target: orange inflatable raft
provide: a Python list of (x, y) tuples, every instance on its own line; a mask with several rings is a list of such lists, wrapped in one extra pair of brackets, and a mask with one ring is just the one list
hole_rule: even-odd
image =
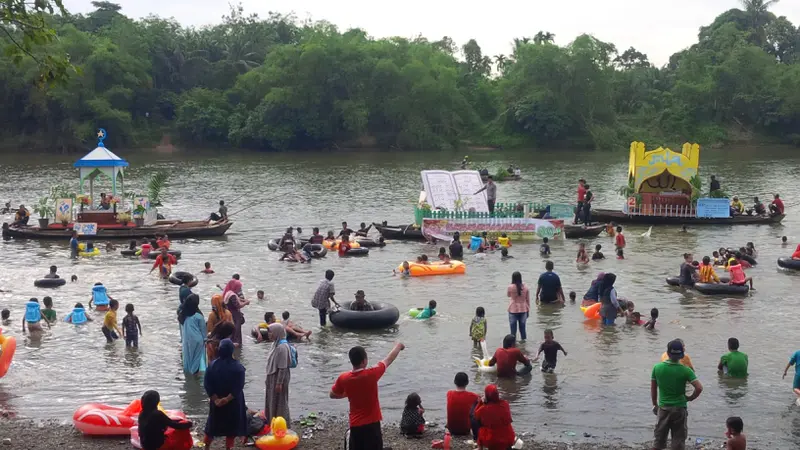
[[(86, 404), (78, 408), (73, 416), (73, 424), (75, 428), (85, 435), (98, 436), (130, 436), (132, 427), (136, 426), (138, 415), (141, 411), (141, 401), (137, 398), (128, 407), (123, 408), (94, 403)], [(169, 417), (175, 420), (186, 420), (185, 413), (178, 411), (164, 411)]]
[(12, 362), (16, 347), (16, 341), (14, 337), (6, 336), (0, 334), (0, 347), (3, 351), (0, 355), (0, 378), (6, 375)]
[(587, 319), (592, 319), (592, 320), (601, 318), (600, 314), (600, 310), (603, 304), (599, 302), (587, 307), (580, 306), (582, 311), (583, 311), (584, 315)]
[[(338, 250), (340, 243), (343, 242), (339, 239), (335, 241), (324, 240), (322, 246), (329, 250)], [(349, 243), (352, 249), (361, 247), (357, 241), (350, 240)]]
[[(449, 263), (443, 263), (421, 264), (409, 262), (409, 268), (410, 276), (415, 277), (458, 274), (464, 274), (466, 266), (463, 262), (453, 260)], [(404, 271), (402, 262), (401, 264), (397, 269), (398, 274)]]

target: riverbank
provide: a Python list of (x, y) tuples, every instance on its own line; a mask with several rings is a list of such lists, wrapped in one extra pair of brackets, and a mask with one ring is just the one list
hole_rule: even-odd
[[(124, 437), (108, 438), (87, 438), (77, 432), (72, 425), (63, 421), (33, 421), (21, 419), (8, 419), (0, 421), (0, 449), (48, 450), (55, 449), (84, 450), (128, 450), (133, 448), (128, 439)], [(345, 421), (335, 418), (318, 421), (312, 432), (308, 430), (298, 446), (297, 450), (337, 450), (342, 448), (344, 436), (347, 426)], [(582, 442), (538, 442), (528, 432), (517, 430), (525, 443), (524, 450), (647, 450), (647, 445), (628, 445), (607, 440), (603, 442), (592, 442), (600, 438), (575, 437)], [(415, 450), (430, 449), (432, 440), (443, 438), (443, 427), (437, 426), (431, 427), (424, 437), (417, 439), (408, 439), (401, 435), (397, 424), (383, 424), (384, 447), (394, 450)], [(453, 438), (452, 450), (473, 450), (475, 446), (465, 438)], [(195, 439), (201, 439), (204, 419), (196, 420), (194, 432)], [(241, 440), (237, 440), (236, 448), (249, 448), (242, 445)], [(216, 443), (212, 448), (220, 448), (221, 443)], [(299, 424), (295, 424), (299, 431)]]

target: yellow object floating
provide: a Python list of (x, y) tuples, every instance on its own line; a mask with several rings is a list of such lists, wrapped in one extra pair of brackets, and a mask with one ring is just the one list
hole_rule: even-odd
[[(322, 246), (329, 250), (338, 250), (339, 246), (343, 242), (339, 239), (335, 241), (324, 240)], [(349, 241), (351, 249), (355, 248), (359, 248), (361, 247), (359, 243), (355, 241)]]
[[(466, 267), (463, 262), (454, 260), (449, 263), (435, 263), (429, 264), (409, 263), (409, 268), (410, 276), (415, 277), (458, 274), (464, 274)], [(402, 273), (404, 270), (402, 263), (397, 269), (397, 271)]]

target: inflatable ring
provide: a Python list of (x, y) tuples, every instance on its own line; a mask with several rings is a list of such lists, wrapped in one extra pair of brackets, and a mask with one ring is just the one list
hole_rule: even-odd
[(16, 348), (16, 342), (15, 337), (0, 335), (0, 348), (2, 348), (2, 354), (0, 354), (0, 378), (6, 375), (12, 362)]
[(171, 274), (169, 278), (169, 282), (176, 285), (183, 285), (185, 282), (189, 287), (193, 287), (198, 284), (198, 280), (192, 273), (178, 271)]
[(369, 248), (362, 248), (358, 247), (360, 248), (352, 248), (343, 254), (339, 254), (339, 256), (345, 257), (349, 257), (368, 256), (369, 252)]
[(592, 320), (596, 320), (601, 318), (600, 314), (600, 310), (603, 304), (599, 302), (587, 307), (581, 307), (581, 310), (586, 318)]
[[(159, 249), (154, 249), (156, 250), (152, 250), (148, 255), (148, 258), (154, 260), (162, 253)], [(168, 254), (173, 255), (176, 259), (180, 259), (181, 257), (182, 252), (178, 250), (168, 250)]]
[(298, 445), (300, 438), (294, 431), (288, 429), (285, 419), (281, 417), (274, 417), (270, 426), (270, 434), (263, 436), (256, 440), (255, 445), (259, 450), (289, 450), (293, 449)]
[(62, 278), (45, 278), (41, 279), (34, 280), (34, 286), (42, 288), (53, 288), (62, 286), (66, 283), (66, 279)]
[(377, 240), (365, 238), (356, 239), (356, 242), (363, 248), (384, 247), (386, 244), (384, 239), (385, 238), (381, 237)]
[(749, 291), (749, 285), (734, 285), (723, 283), (695, 283), (694, 288), (701, 293), (707, 295), (746, 295)]
[(381, 329), (389, 327), (395, 324), (399, 319), (400, 314), (398, 309), (394, 305), (383, 302), (369, 302), (373, 307), (374, 311), (352, 311), (350, 308), (354, 302), (350, 301), (342, 302), (339, 310), (330, 313), (330, 321), (337, 327), (349, 329)]
[[(419, 264), (415, 262), (409, 262), (409, 268), (410, 276), (415, 277), (440, 275), (461, 274), (465, 274), (465, 264), (460, 261), (451, 260), (450, 263), (443, 264), (439, 263), (425, 264)], [(402, 263), (397, 269), (398, 272), (403, 272)]]
[(476, 357), (473, 357), (478, 367), (478, 371), (486, 373), (497, 373), (497, 366), (489, 366), (490, 359), (480, 359)]
[(325, 257), (328, 251), (323, 245), (319, 244), (305, 244), (303, 247), (303, 252), (310, 254), (314, 258), (321, 258)]
[[(341, 239), (338, 239), (335, 241), (324, 240), (322, 245), (326, 248), (330, 250), (338, 250)], [(360, 248), (360, 244), (356, 241), (350, 241), (351, 249)]]
[[(115, 407), (102, 404), (91, 403), (80, 406), (73, 415), (73, 426), (84, 435), (101, 436), (129, 436), (132, 427), (136, 425), (138, 415), (141, 411), (141, 405), (139, 400), (134, 400), (130, 406), (126, 408)], [(185, 413), (178, 411), (164, 411), (171, 419), (186, 419)]]
[(408, 311), (408, 315), (412, 318), (416, 318), (422, 311), (422, 309), (414, 308), (413, 308)]
[(778, 266), (788, 269), (796, 270), (800, 270), (800, 260), (785, 257), (783, 258), (779, 258), (777, 261)]
[(756, 260), (752, 257), (748, 255), (744, 254), (743, 254), (741, 259), (748, 262), (749, 263), (753, 266), (755, 266), (758, 264)]
[(269, 250), (274, 251), (279, 251), (280, 249), (280, 239), (273, 239), (269, 241), (268, 240), (267, 246)]
[(78, 254), (82, 257), (92, 257), (97, 256), (101, 254), (101, 253), (99, 249), (100, 248), (94, 247), (93, 251), (89, 252), (84, 251), (80, 251)]
[(123, 256), (136, 256), (140, 254), (141, 250), (139, 249), (132, 249), (134, 250), (128, 249), (124, 249), (126, 250), (121, 250), (120, 253)]
[[(666, 279), (666, 283), (671, 286), (680, 286), (680, 281), (679, 277), (670, 277)], [(719, 277), (720, 281), (720, 283), (729, 283), (730, 279), (729, 277)]]

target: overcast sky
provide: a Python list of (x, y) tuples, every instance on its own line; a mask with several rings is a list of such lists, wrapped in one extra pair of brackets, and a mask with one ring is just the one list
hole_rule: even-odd
[[(489, 56), (510, 53), (512, 38), (535, 35), (540, 29), (556, 34), (556, 44), (565, 45), (582, 33), (592, 34), (599, 39), (615, 44), (620, 52), (632, 46), (647, 54), (652, 62), (660, 66), (666, 63), (672, 54), (695, 43), (699, 27), (711, 23), (716, 16), (739, 5), (738, 0), (523, 0), (465, 1), (443, 0), (406, 0), (397, 2), (354, 0), (299, 0), (285, 1), (263, 0), (240, 0), (246, 12), (266, 17), (268, 12), (295, 13), (300, 19), (326, 20), (343, 29), (355, 27), (363, 28), (373, 37), (401, 36), (410, 38), (420, 34), (433, 41), (448, 35), (460, 45), (474, 37)], [(167, 18), (172, 16), (184, 25), (200, 26), (219, 23), (229, 9), (229, 2), (222, 0), (116, 0), (128, 17), (139, 18), (152, 14)], [(800, 21), (800, 0), (783, 0), (771, 9), (778, 16), (784, 15), (797, 26)], [(65, 6), (72, 13), (93, 11), (90, 0), (64, 0)]]

